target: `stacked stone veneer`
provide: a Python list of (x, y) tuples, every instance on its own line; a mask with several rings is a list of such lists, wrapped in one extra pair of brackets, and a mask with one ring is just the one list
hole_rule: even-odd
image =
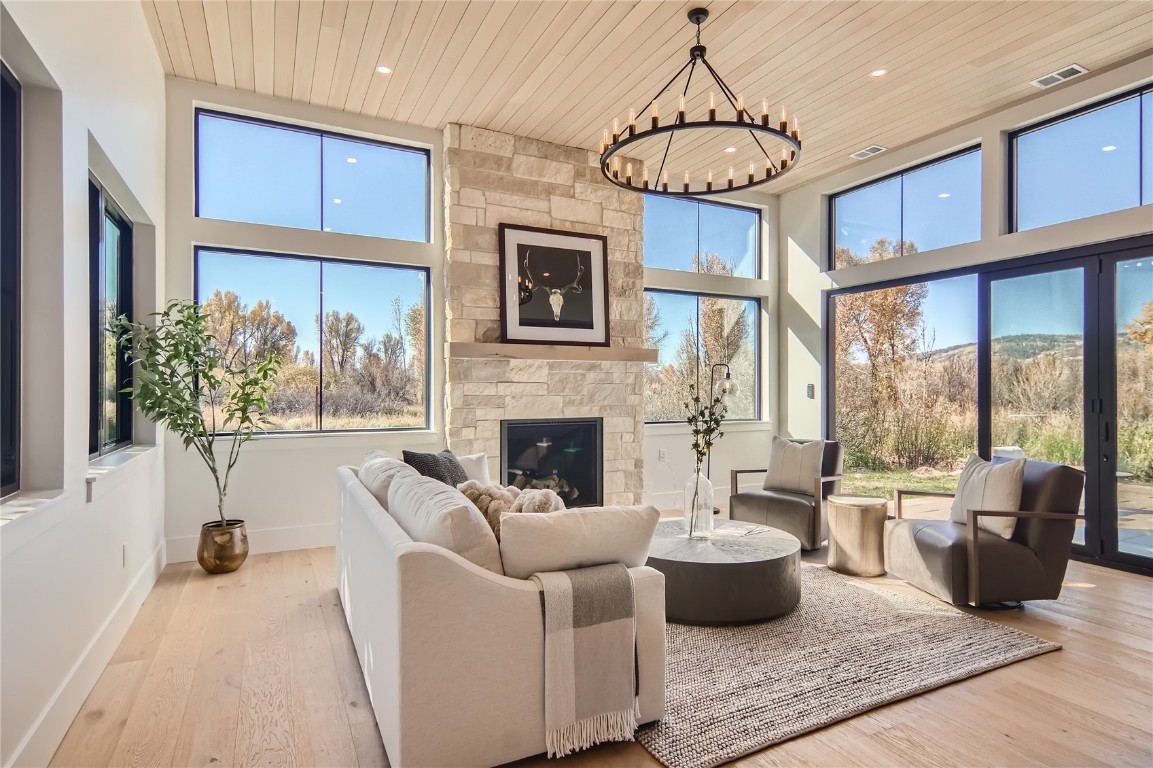
[[(445, 134), (447, 341), (452, 342), (500, 342), (498, 224), (505, 223), (607, 236), (607, 244), (611, 346), (641, 348), (643, 304), (642, 195), (621, 190), (603, 180), (595, 153), (469, 126), (449, 125)], [(579, 361), (455, 357), (450, 354), (447, 361), (446, 425), (449, 447), (457, 453), (488, 453), (493, 478), (499, 474), (500, 428), (501, 419), (603, 417), (604, 501), (607, 505), (640, 503), (643, 485), (643, 362)]]

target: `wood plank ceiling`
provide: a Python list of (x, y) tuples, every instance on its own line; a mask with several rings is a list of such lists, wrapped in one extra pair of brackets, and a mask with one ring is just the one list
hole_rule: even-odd
[[(142, 0), (145, 14), (166, 73), (175, 76), (435, 128), (454, 121), (567, 145), (599, 150), (603, 128), (644, 106), (687, 59), (694, 32), (685, 15), (690, 7), (705, 6), (712, 12), (702, 31), (710, 62), (757, 114), (763, 97), (777, 115), (782, 105), (799, 115), (805, 152), (795, 171), (763, 189), (778, 193), (855, 163), (847, 155), (874, 142), (892, 149), (1038, 93), (1029, 81), (1074, 62), (1095, 72), (1153, 49), (1153, 4), (1147, 0), (1096, 2), (1035, 0), (990, 2), (771, 2), (619, 0), (615, 2), (497, 0), (378, 2), (336, 0)], [(743, 146), (727, 157), (697, 144), (669, 159), (674, 185), (684, 171), (725, 173), (735, 158), (739, 174), (750, 159)], [(698, 75), (689, 94), (689, 112), (703, 116), (711, 85)], [(660, 100), (662, 118), (673, 115), (677, 98), (670, 93)], [(390, 75), (374, 73), (381, 63), (394, 69)], [(883, 78), (869, 77), (878, 67), (889, 70)]]

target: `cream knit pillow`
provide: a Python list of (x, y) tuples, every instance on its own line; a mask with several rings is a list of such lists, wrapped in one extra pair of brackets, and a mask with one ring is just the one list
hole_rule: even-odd
[(774, 435), (772, 443), (769, 466), (763, 486), (764, 490), (782, 490), (800, 493), (812, 496), (814, 492), (816, 479), (820, 476), (824, 451), (824, 442), (819, 439), (800, 444)]
[[(967, 525), (966, 510), (1008, 511), (1019, 511), (1022, 491), (1025, 458), (994, 464), (983, 460), (976, 455), (972, 455), (962, 471), (950, 514), (950, 521)], [(1017, 521), (1016, 517), (978, 517), (978, 527), (1007, 539), (1012, 537)]]

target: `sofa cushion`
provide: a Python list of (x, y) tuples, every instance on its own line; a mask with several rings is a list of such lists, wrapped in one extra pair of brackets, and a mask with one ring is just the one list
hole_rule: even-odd
[(404, 462), (410, 465), (422, 475), (436, 479), (446, 484), (454, 487), (467, 481), (469, 477), (453, 453), (446, 449), (438, 453), (420, 453), (407, 450), (403, 451)]
[(500, 554), (507, 576), (524, 579), (538, 572), (558, 571), (609, 563), (619, 562), (629, 567), (638, 567), (645, 564), (660, 513), (652, 506), (608, 506), (542, 514), (538, 513), (504, 514), (501, 518)]
[(813, 496), (816, 478), (820, 476), (824, 454), (824, 442), (819, 440), (800, 443), (774, 436), (772, 443), (769, 466), (763, 487), (766, 490), (792, 491)]
[(381, 505), (387, 507), (389, 488), (393, 481), (401, 475), (418, 475), (415, 469), (384, 451), (374, 450), (367, 454), (362, 461), (357, 474), (360, 481)]
[(399, 475), (389, 487), (387, 510), (405, 532), (415, 541), (441, 546), (482, 567), (499, 574), (503, 572), (497, 541), (481, 513), (460, 491), (437, 480), (414, 473)]
[[(950, 522), (967, 524), (966, 510), (1008, 511), (1020, 511), (1025, 459), (1018, 459), (994, 464), (983, 460), (976, 455), (972, 455), (962, 471), (950, 514)], [(1017, 521), (1016, 517), (978, 517), (978, 527), (1007, 539), (1011, 538)]]
[(467, 475), (467, 479), (476, 481), (482, 485), (487, 486), (492, 484), (490, 479), (487, 454), (483, 453), (476, 454), (456, 456), (456, 458)]

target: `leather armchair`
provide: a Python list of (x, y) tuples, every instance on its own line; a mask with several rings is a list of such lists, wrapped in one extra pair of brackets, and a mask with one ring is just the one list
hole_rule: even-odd
[[(1084, 472), (1067, 466), (1030, 460), (1025, 465), (1020, 512), (966, 510), (966, 525), (947, 521), (903, 518), (903, 498), (919, 495), (951, 497), (955, 494), (898, 490), (896, 494), (896, 518), (885, 522), (885, 570), (926, 592), (953, 604), (983, 605), (1058, 598), (1070, 555), (1076, 520), (1085, 518), (1078, 514), (1085, 478)], [(977, 527), (979, 516), (1018, 517), (1012, 538), (1006, 539)]]
[[(836, 441), (824, 441), (821, 475), (813, 479), (813, 491), (811, 495), (789, 490), (766, 489), (739, 492), (739, 475), (753, 473), (768, 473), (766, 468), (731, 471), (730, 519), (767, 526), (783, 530), (798, 538), (804, 551), (819, 549), (827, 538), (827, 518), (823, 501), (831, 494), (837, 493), (843, 470), (843, 447)], [(810, 441), (796, 440), (797, 444)]]

